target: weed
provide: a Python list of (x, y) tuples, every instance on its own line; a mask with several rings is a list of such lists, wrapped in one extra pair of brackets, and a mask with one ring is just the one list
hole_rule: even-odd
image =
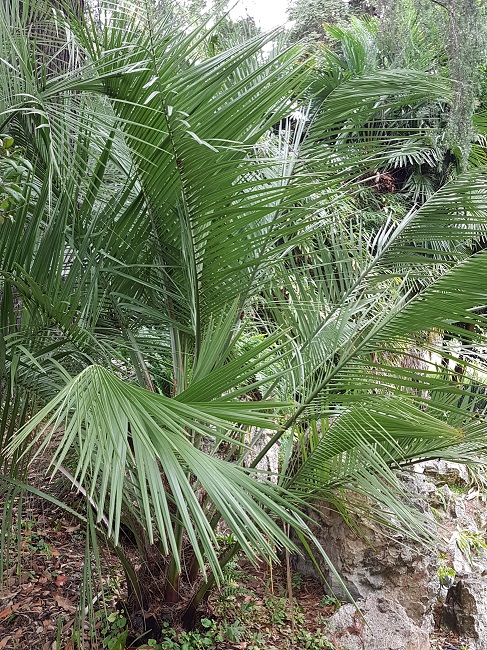
[(334, 611), (338, 610), (341, 606), (342, 604), (340, 600), (335, 597), (335, 596), (330, 594), (326, 594), (321, 600), (320, 602), (320, 606), (323, 607), (333, 607), (333, 611)]
[(189, 632), (185, 632), (178, 634), (167, 622), (163, 623), (163, 639), (159, 644), (154, 640), (149, 640), (146, 645), (140, 646), (141, 650), (202, 650), (217, 647), (217, 643), (224, 640), (223, 636), (216, 622), (207, 618), (203, 618), (201, 624), (203, 629)]
[(469, 486), (467, 486), (452, 484), (453, 485), (449, 485), (449, 487), (452, 493), (463, 496), (467, 494), (469, 491)]
[[(287, 625), (291, 622), (290, 607), (288, 597), (269, 595), (265, 598), (264, 603), (268, 613), (270, 622), (278, 627), (281, 627)], [(302, 608), (294, 598), (293, 618), (296, 625), (303, 625), (305, 621)]]
[(24, 538), (24, 547), (29, 550), (37, 554), (42, 554), (51, 557), (52, 553), (51, 546), (39, 535), (35, 533), (32, 533)]
[(294, 637), (295, 646), (307, 650), (335, 650), (335, 645), (331, 642), (319, 631), (313, 634), (305, 630), (299, 630)]
[(294, 572), (292, 575), (291, 580), (291, 584), (293, 591), (298, 591), (301, 589), (303, 578), (302, 574), (298, 572)]
[(453, 584), (456, 574), (455, 570), (451, 567), (446, 565), (444, 560), (440, 559), (438, 568), (437, 573), (438, 578), (441, 586), (449, 587)]
[(456, 543), (458, 547), (463, 553), (470, 565), (472, 565), (474, 555), (478, 555), (482, 550), (487, 550), (487, 545), (485, 539), (484, 534), (480, 532), (470, 532), (466, 530), (461, 530), (457, 529), (457, 535)]
[(105, 617), (105, 612), (104, 611), (97, 613), (102, 622), (101, 630), (102, 638), (102, 647), (111, 650), (124, 650), (126, 646), (126, 641), (128, 636), (127, 623), (127, 619), (119, 612), (114, 612)]
[(270, 617), (271, 622), (279, 626), (284, 625), (288, 620), (288, 602), (286, 598), (272, 595), (268, 595), (265, 600), (265, 605)]
[(432, 506), (430, 506), (431, 513), (432, 513), (436, 520), (440, 521), (445, 518), (445, 513)]

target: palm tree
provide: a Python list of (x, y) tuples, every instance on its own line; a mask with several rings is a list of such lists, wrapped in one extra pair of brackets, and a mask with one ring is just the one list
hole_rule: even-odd
[[(285, 531), (289, 525), (307, 548), (314, 539), (300, 510), (310, 494), (350, 509), (361, 506), (352, 493), (375, 500), (375, 516), (418, 537), (429, 534), (404, 503), (392, 468), (434, 455), (467, 461), (484, 452), (485, 425), (477, 415), (473, 373), (465, 372), (463, 387), (440, 365), (418, 374), (394, 362), (414, 335), (428, 348), (423, 332), (435, 329), (458, 334), (457, 322), (472, 324), (467, 334), (472, 347), (483, 341), (480, 282), (487, 267), (486, 253), (469, 256), (467, 244), (486, 227), (485, 182), (482, 172), (460, 177), (398, 223), (388, 222), (371, 238), (350, 211), (354, 182), (362, 173), (364, 158), (376, 162), (388, 156), (381, 134), (371, 134), (366, 143), (355, 135), (387, 108), (446, 98), (449, 84), (412, 71), (363, 74), (341, 81), (321, 102), (309, 122), (272, 136), (269, 130), (308, 98), (315, 71), (303, 48), (291, 48), (266, 60), (260, 53), (269, 36), (261, 36), (205, 60), (203, 55), (212, 27), (178, 31), (147, 8), (117, 2), (98, 20), (70, 15), (68, 33), (80, 65), (47, 79), (32, 54), (23, 16), (3, 7), (0, 15), (3, 68), (0, 99), (2, 127), (33, 167), (20, 180), (24, 200), (1, 228), (1, 459), (4, 493), (16, 494), (27, 485), (22, 463), (48, 457), (52, 474), (63, 473), (86, 496), (87, 545), (96, 552), (97, 537), (114, 547), (132, 585), (131, 606), (156, 609), (191, 626), (198, 606), (236, 552), (276, 559), (276, 548), (297, 549)], [(137, 569), (120, 543), (121, 530), (130, 531), (146, 564)], [(261, 468), (262, 458), (279, 445), (282, 463), (278, 477)], [(483, 357), (475, 351), (459, 361), (483, 377)], [(216, 533), (230, 532), (223, 544)]]

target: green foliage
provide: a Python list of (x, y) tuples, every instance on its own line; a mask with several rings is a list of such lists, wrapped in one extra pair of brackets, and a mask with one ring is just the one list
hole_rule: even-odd
[(296, 634), (294, 638), (297, 647), (306, 649), (307, 650), (320, 650), (324, 649), (329, 650), (335, 650), (336, 646), (320, 632), (314, 633), (304, 630), (299, 630)]
[(291, 584), (293, 591), (298, 591), (300, 590), (302, 585), (303, 577), (301, 573), (295, 571), (295, 572), (292, 573), (291, 580)]
[[(262, 638), (257, 634), (253, 633), (249, 635), (245, 633), (244, 629), (236, 622), (230, 624), (226, 622), (217, 623), (209, 619), (202, 619), (200, 631), (177, 633), (165, 623), (163, 627), (163, 640), (158, 643), (154, 640), (150, 640), (146, 645), (140, 646), (144, 650), (201, 650), (218, 647), (218, 643), (228, 641), (238, 644), (245, 638), (245, 647), (251, 650), (264, 650), (268, 647)], [(319, 630), (313, 633), (299, 627), (285, 648), (292, 648), (298, 645), (308, 650), (334, 650), (334, 644), (328, 640), (325, 634)]]
[(23, 203), (25, 199), (23, 185), (25, 184), (27, 175), (31, 167), (28, 161), (23, 157), (22, 152), (14, 143), (14, 138), (8, 135), (0, 134), (0, 226), (7, 219), (13, 220), (15, 212)]
[(201, 621), (201, 630), (189, 632), (183, 632), (178, 634), (171, 628), (167, 624), (163, 626), (163, 641), (159, 644), (155, 644), (152, 646), (156, 650), (201, 650), (205, 648), (215, 648), (218, 641), (223, 641), (224, 638), (215, 621), (204, 617)]
[[(448, 80), (419, 70), (378, 70), (370, 26), (334, 29), (344, 48), (315, 61), (299, 46), (263, 57), (268, 37), (259, 35), (228, 50), (201, 54), (217, 27), (178, 28), (166, 17), (119, 1), (102, 24), (83, 16), (67, 18), (78, 68), (45, 79), (31, 51), (23, 14), (0, 6), (0, 58), (19, 67), (15, 76), (1, 67), (0, 113), (13, 133), (24, 134), (23, 155), (34, 162), (28, 183), (22, 184), (22, 209), (3, 224), (0, 242), (0, 346), (2, 491), (8, 495), (18, 491), (26, 464), (41, 456), (50, 460), (50, 474), (62, 473), (83, 496), (75, 506), (64, 503), (86, 525), (86, 555), (99, 565), (98, 539), (113, 547), (139, 599), (160, 598), (180, 613), (184, 594), (188, 626), (209, 589), (222, 584), (227, 602), (232, 596), (231, 562), (241, 550), (254, 564), (261, 557), (275, 562), (280, 549), (296, 550), (285, 524), (305, 543), (316, 542), (300, 511), (312, 499), (325, 498), (343, 512), (366, 511), (368, 515), (421, 541), (431, 534), (426, 521), (407, 504), (394, 470), (415, 460), (441, 457), (466, 461), (486, 455), (486, 426), (482, 414), (485, 335), (484, 296), (479, 290), (487, 272), (486, 252), (471, 253), (487, 227), (486, 174), (482, 167), (430, 192), (423, 203), (406, 210), (399, 200), (377, 198), (362, 222), (361, 211), (369, 201), (356, 190), (388, 168), (435, 161), (434, 118), (424, 119), (426, 107), (447, 105), (451, 95)], [(444, 358), (449, 350), (424, 334), (432, 330), (461, 338), (458, 364), (473, 390), (466, 397), (459, 373), (440, 362), (424, 362), (419, 373), (412, 361), (433, 350)], [(167, 643), (206, 645), (224, 632), (210, 621), (207, 630), (177, 638), (168, 633)], [(289, 624), (285, 603), (277, 596), (266, 601), (271, 622)], [(270, 476), (263, 459), (284, 440), (279, 473)], [(131, 531), (141, 557), (135, 558), (119, 543), (123, 527)], [(86, 561), (81, 607), (90, 609), (91, 563)], [(143, 575), (146, 565), (157, 571), (158, 595)], [(106, 636), (115, 644), (124, 631), (109, 629)], [(238, 621), (229, 633), (236, 640), (241, 630)], [(290, 112), (309, 101), (301, 117)], [(46, 491), (41, 496), (59, 505), (59, 499)], [(216, 535), (222, 522), (229, 537)], [(323, 563), (330, 561), (318, 544)]]
[(265, 606), (268, 611), (270, 620), (274, 625), (281, 626), (290, 622), (290, 610), (287, 598), (273, 595), (268, 595), (265, 599)]
[(479, 554), (483, 550), (487, 550), (487, 544), (485, 539), (485, 535), (481, 532), (474, 532), (462, 529), (457, 529), (456, 534), (456, 544), (470, 564), (473, 565), (474, 557)]
[(460, 9), (457, 4), (449, 0), (447, 6), (449, 10), (448, 23), (449, 28), (448, 39), (448, 48), (450, 60), (451, 75), (455, 80), (456, 90), (449, 121), (447, 136), (454, 151), (458, 151), (460, 159), (466, 164), (475, 135), (472, 118), (475, 111), (479, 88), (480, 73), (487, 51), (487, 35), (486, 14), (487, 6), (483, 0), (465, 0)]
[(100, 612), (99, 615), (102, 625), (100, 629), (103, 648), (107, 648), (107, 650), (125, 650), (128, 635), (127, 624), (127, 618), (118, 612), (114, 612), (105, 617), (105, 612)]
[(235, 618), (234, 624), (237, 626), (249, 620), (255, 613), (254, 593), (242, 583), (244, 575), (239, 566), (240, 558), (237, 557), (227, 562), (223, 570), (223, 580), (217, 592), (216, 613), (222, 620)]
[(291, 38), (298, 40), (306, 38), (310, 40), (323, 39), (326, 33), (324, 27), (325, 23), (335, 23), (346, 15), (348, 11), (347, 5), (341, 0), (296, 0), (288, 4), (288, 19), (295, 22), (291, 32)]
[(340, 608), (342, 604), (340, 600), (339, 600), (334, 596), (330, 594), (326, 594), (321, 600), (320, 602), (320, 606), (325, 607), (333, 607), (334, 611)]
[(354, 17), (369, 17), (377, 15), (376, 3), (370, 0), (350, 0), (346, 3), (342, 0), (293, 0), (288, 3), (288, 19), (294, 22), (290, 32), (290, 38), (294, 41), (303, 39), (309, 41), (321, 41), (330, 45), (328, 34), (328, 25), (344, 25), (346, 20), (350, 20)]
[(456, 571), (452, 567), (448, 565), (444, 559), (440, 558), (439, 565), (437, 572), (438, 580), (439, 578), (440, 585), (448, 587), (452, 585), (454, 581), (456, 575)]
[(467, 0), (461, 3), (450, 0), (443, 2), (433, 2), (429, 0), (385, 0), (382, 10), (381, 47), (387, 65), (413, 67), (430, 71), (436, 74), (448, 74), (453, 81), (455, 91), (445, 130), (445, 143), (457, 158), (462, 167), (466, 167), (476, 135), (472, 118), (480, 100), (483, 74), (482, 70), (487, 46), (486, 13), (487, 6), (483, 0)]

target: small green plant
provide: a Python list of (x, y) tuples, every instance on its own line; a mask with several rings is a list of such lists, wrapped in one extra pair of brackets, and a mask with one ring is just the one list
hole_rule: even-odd
[(101, 628), (102, 640), (102, 647), (111, 650), (124, 650), (125, 648), (128, 634), (127, 625), (127, 620), (121, 612), (113, 612), (107, 616), (103, 611), (98, 614), (102, 622)]
[(243, 578), (243, 574), (239, 567), (237, 559), (234, 559), (225, 566), (223, 573), (223, 581), (218, 598), (220, 602), (232, 600), (236, 600), (236, 598), (248, 594), (247, 590), (238, 582)]
[(288, 620), (288, 602), (287, 598), (270, 595), (265, 598), (265, 605), (270, 617), (271, 622), (279, 626), (284, 625)]
[(50, 545), (41, 537), (39, 535), (33, 534), (31, 537), (30, 546), (35, 552), (39, 554), (43, 554), (47, 556), (52, 556), (52, 550)]
[(295, 635), (294, 638), (295, 647), (299, 647), (300, 649), (311, 650), (335, 650), (335, 645), (331, 642), (319, 631), (312, 633), (306, 630), (298, 630)]
[(202, 629), (189, 632), (185, 632), (179, 633), (166, 622), (163, 623), (162, 638), (161, 642), (151, 639), (145, 645), (140, 646), (141, 650), (203, 650), (217, 647), (217, 644), (225, 640), (219, 625), (213, 619), (203, 618), (201, 622)]
[(453, 584), (456, 574), (455, 570), (451, 567), (446, 565), (444, 560), (440, 559), (440, 563), (437, 571), (437, 575), (441, 586), (449, 587)]
[(52, 552), (50, 544), (39, 534), (35, 532), (36, 522), (28, 520), (29, 521), (23, 521), (21, 525), (23, 531), (22, 536), (22, 547), (37, 554), (42, 554), (48, 556), (52, 556)]
[[(218, 617), (224, 621), (228, 618), (233, 618), (237, 616), (240, 622), (246, 621), (252, 613), (255, 608), (255, 599), (253, 593), (241, 582), (244, 576), (238, 565), (238, 560), (233, 560), (225, 566), (223, 578), (224, 579), (219, 591), (216, 606), (216, 613)], [(230, 635), (234, 634), (230, 631)]]
[(244, 625), (242, 623), (239, 619), (237, 619), (231, 623), (223, 622), (221, 626), (223, 635), (231, 642), (239, 643), (243, 639), (245, 631)]
[(430, 506), (430, 508), (431, 512), (437, 521), (441, 521), (445, 517), (445, 513), (436, 508), (432, 506)]
[(454, 484), (450, 485), (449, 486), (449, 487), (452, 493), (463, 496), (467, 494), (469, 491), (469, 486), (460, 485)]
[(472, 532), (465, 530), (461, 530), (457, 529), (457, 538), (456, 542), (458, 547), (462, 552), (469, 563), (472, 565), (474, 556), (479, 554), (481, 550), (487, 550), (487, 545), (485, 539), (484, 534), (480, 532)]
[(301, 589), (303, 578), (302, 574), (298, 572), (293, 572), (291, 580), (291, 584), (293, 591), (298, 591)]
[(264, 650), (265, 648), (264, 641), (262, 633), (258, 632), (260, 633), (252, 633), (250, 641), (248, 647), (247, 645), (248, 650)]
[(335, 597), (335, 596), (330, 594), (326, 594), (321, 600), (320, 602), (320, 606), (323, 607), (333, 607), (333, 611), (334, 611), (338, 610), (341, 606), (342, 604), (340, 600)]
[[(291, 621), (291, 610), (288, 598), (283, 596), (268, 595), (264, 601), (269, 617), (269, 621), (278, 627), (288, 625)], [(296, 625), (301, 625), (305, 623), (302, 608), (297, 601), (293, 599), (294, 604), (292, 616)]]

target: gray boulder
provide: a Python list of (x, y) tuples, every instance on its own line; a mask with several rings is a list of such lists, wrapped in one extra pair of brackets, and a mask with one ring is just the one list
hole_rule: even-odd
[(424, 473), (427, 476), (433, 477), (437, 484), (441, 481), (450, 485), (465, 487), (469, 485), (471, 481), (466, 466), (462, 464), (443, 460), (429, 460), (419, 464), (415, 467), (415, 471)]
[(459, 634), (468, 645), (469, 650), (487, 650), (487, 577), (482, 576), (478, 577), (471, 577), (461, 580), (449, 589), (444, 606), (443, 619), (445, 624)]
[(359, 614), (354, 606), (350, 604), (342, 606), (328, 621), (328, 630), (331, 635), (330, 639), (338, 647), (342, 647), (350, 650), (430, 650), (429, 633), (415, 625), (409, 618), (404, 608), (397, 603), (377, 594), (369, 594), (366, 598), (357, 603), (364, 618)]
[[(432, 613), (439, 587), (437, 575), (438, 561), (436, 549), (425, 547), (366, 520), (359, 521), (360, 534), (351, 529), (335, 511), (323, 504), (313, 516), (316, 522), (313, 530), (354, 600), (365, 599), (371, 594), (376, 594), (400, 605), (417, 626), (430, 630), (433, 623)], [(422, 491), (429, 493), (424, 477), (411, 475), (405, 488), (408, 494), (416, 494), (423, 513), (427, 514), (428, 504), (421, 495)], [(341, 600), (348, 600), (345, 590), (323, 560), (320, 567), (332, 592)], [(313, 565), (305, 558), (300, 558), (296, 567), (299, 572), (317, 577)]]

